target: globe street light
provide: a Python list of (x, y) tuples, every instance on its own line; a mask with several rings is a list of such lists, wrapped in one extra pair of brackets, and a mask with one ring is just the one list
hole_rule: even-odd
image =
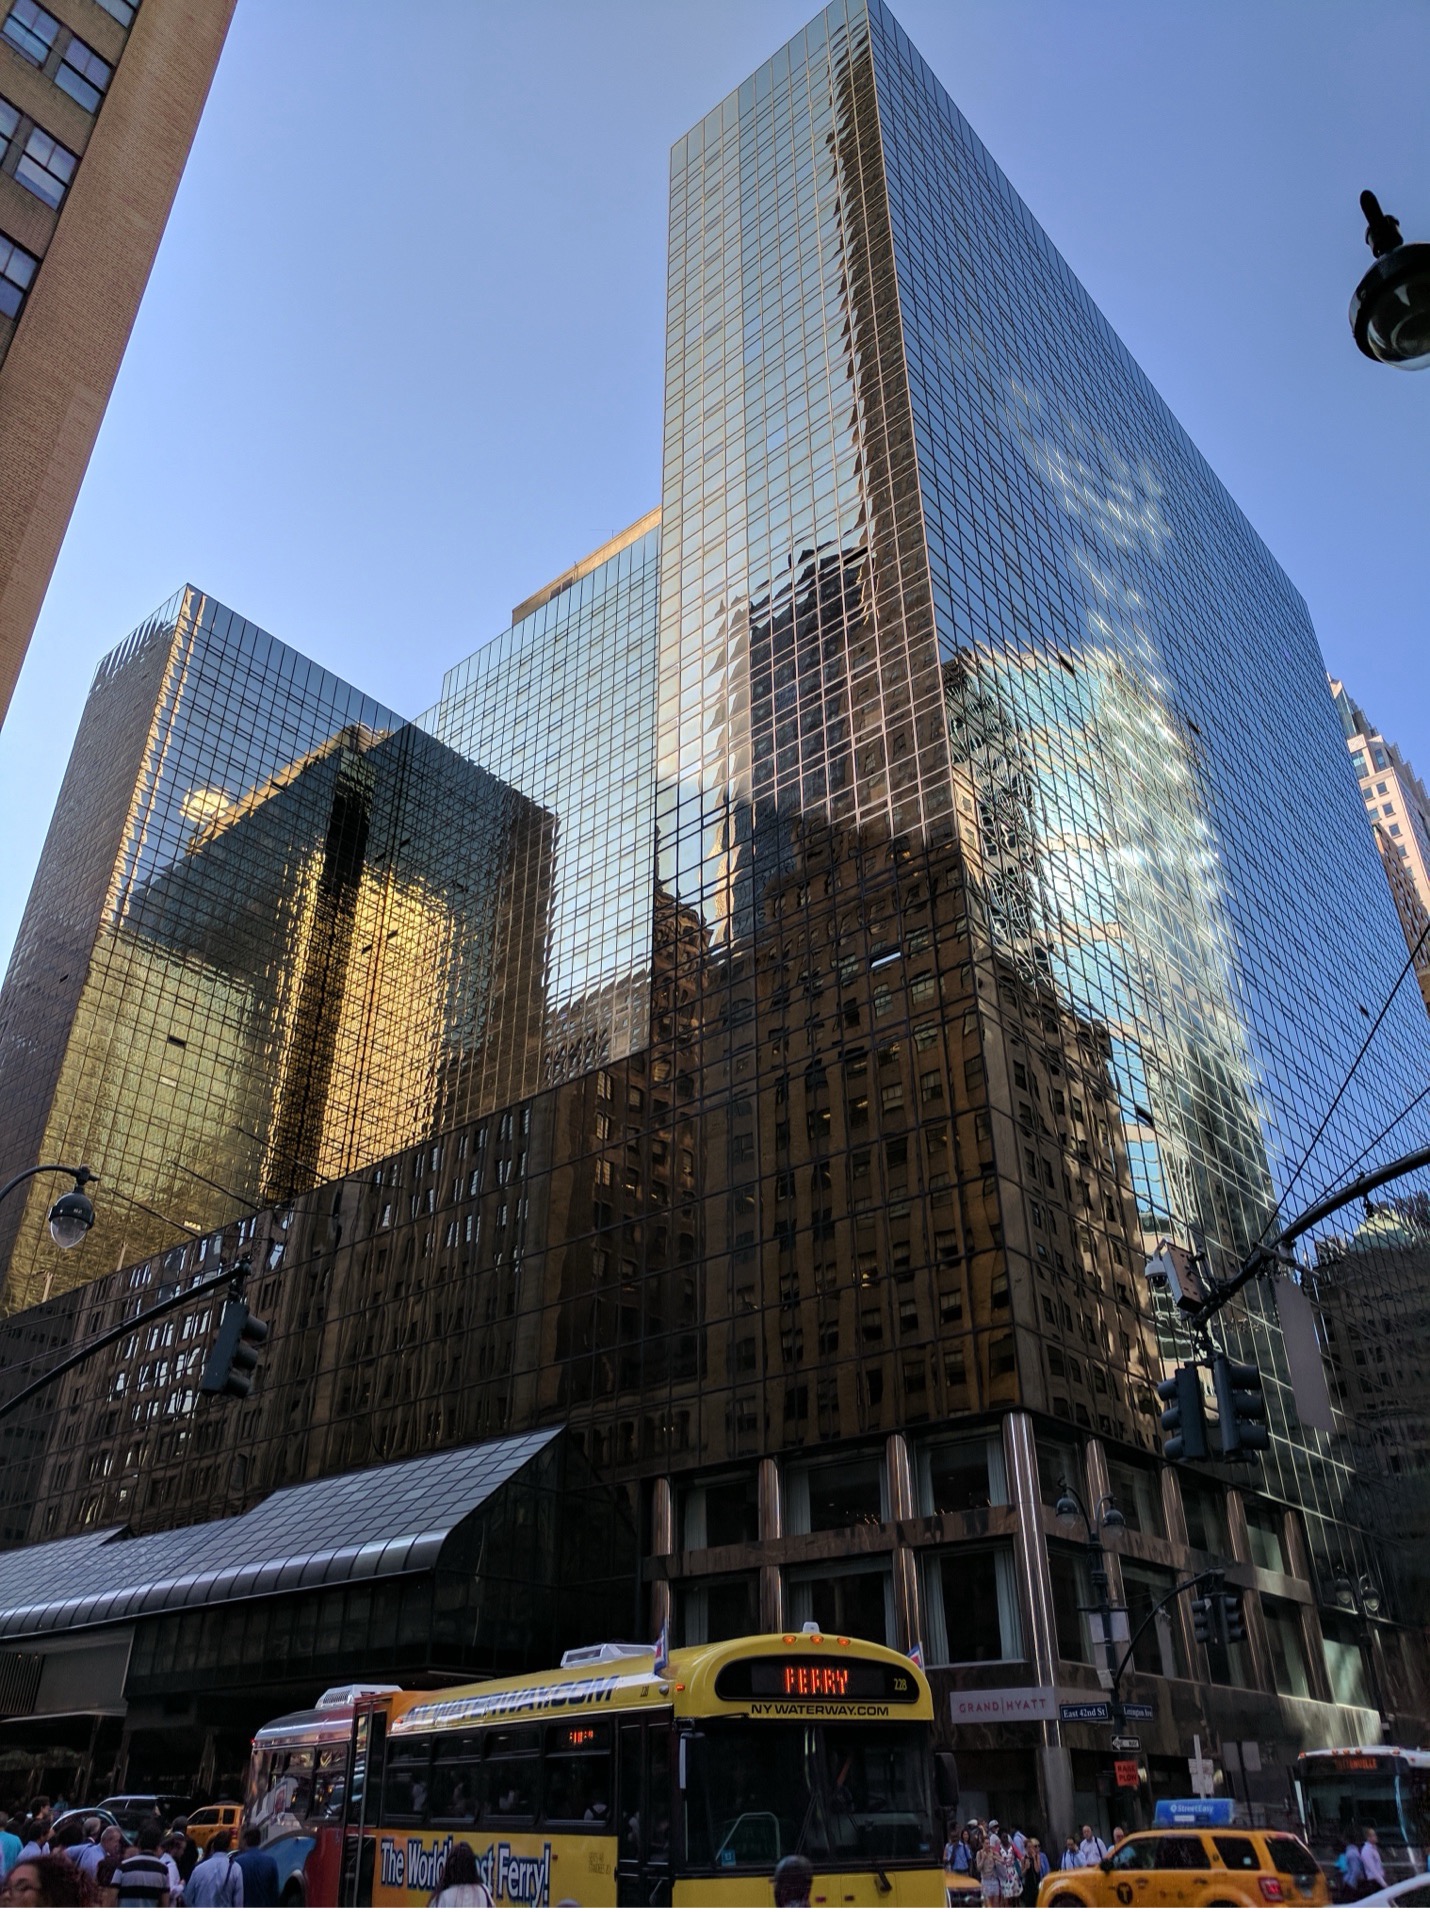
[(1382, 211), (1375, 195), (1367, 190), (1359, 196), (1367, 221), (1366, 240), (1375, 255), (1375, 262), (1358, 285), (1351, 300), (1349, 316), (1358, 348), (1368, 357), (1400, 369), (1415, 370), (1430, 366), (1430, 244), (1402, 242), (1398, 220)]
[(58, 1198), (49, 1211), (48, 1222), (50, 1233), (57, 1246), (67, 1250), (80, 1245), (93, 1225), (95, 1218), (94, 1206), (86, 1192), (87, 1185), (100, 1179), (86, 1166), (73, 1167), (56, 1163), (36, 1165), (15, 1175), (0, 1190), (0, 1202), (28, 1179), (38, 1174), (59, 1173), (73, 1176), (75, 1187)]

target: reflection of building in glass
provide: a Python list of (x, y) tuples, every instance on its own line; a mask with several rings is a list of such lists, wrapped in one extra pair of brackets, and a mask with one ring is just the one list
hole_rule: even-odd
[[(7, 1094), (6, 1159), (89, 1159), (115, 1189), (76, 1268), (63, 1261), (43, 1230), (47, 1191), (36, 1189), (14, 1237), (9, 1290), (12, 1305), (97, 1265), (147, 1251), (174, 1232), (123, 1196), (201, 1229), (239, 1198), (277, 1202), (535, 1083), (541, 1014), (538, 994), (549, 880), (549, 818), (505, 785), (191, 590), (102, 665), (1, 1007)], [(58, 958), (69, 1021), (43, 1009)]]
[[(1368, 1144), (1409, 1146), (1397, 1116), (1424, 1087), (1430, 1037), (1416, 1003), (1397, 998), (1303, 1171), (1304, 1154), (1397, 971), (1397, 950), (1361, 931), (1388, 902), (1371, 858), (1326, 854), (1356, 812), (1306, 610), (881, 4), (838, 0), (678, 143), (672, 155), (666, 453), (659, 535), (647, 520), (519, 607), (511, 629), (455, 670), (423, 728), (509, 792), (532, 898), (512, 948), (544, 950), (540, 989), (514, 986), (509, 1099), (438, 1098), (428, 1133), (225, 1234), (252, 1233), (257, 1308), (276, 1325), (260, 1388), (238, 1419), (192, 1394), (207, 1329), (196, 1316), (165, 1349), (130, 1348), (121, 1389), (87, 1394), (0, 1483), (6, 1527), (31, 1543), (108, 1524), (225, 1516), (294, 1481), (560, 1424), (640, 1508), (643, 1630), (670, 1616), (684, 1639), (811, 1620), (925, 1648), (973, 1811), (1047, 1825), (1134, 1823), (1152, 1793), (1181, 1787), (1193, 1732), (1230, 1764), (1254, 1740), (1253, 1800), (1280, 1803), (1296, 1746), (1372, 1739), (1391, 1710), (1414, 1738), (1420, 1642), (1356, 1490), (1348, 1445), (1296, 1422), (1275, 1322), (1254, 1293), (1228, 1331), (1265, 1372), (1276, 1441), (1255, 1474), (1163, 1466), (1151, 1386), (1180, 1340), (1145, 1291), (1144, 1237), (1165, 1232), (1238, 1257), (1279, 1204), (1311, 1195)], [(1136, 1622), (1190, 1570), (1223, 1561), (1252, 1595), (1245, 1648), (1208, 1655), (1183, 1604), (1140, 1638), (1130, 1697), (1152, 1705), (1141, 1804), (1111, 1794), (1104, 1729), (1061, 1721), (1060, 1699), (1100, 1696), (1085, 1546), (1055, 1516), (1062, 1479), (1123, 1509), (1109, 1580)], [(214, 1264), (212, 1237), (91, 1283), (82, 1318), (114, 1321), (135, 1296)], [(375, 717), (349, 712), (266, 767), (330, 778), (323, 740)], [(1383, 1589), (1365, 1629), (1326, 1590), (1343, 1576)], [(414, 914), (427, 910), (449, 851), (433, 840)]]
[[(1415, 953), (1415, 969), (1422, 995), (1430, 1009), (1430, 873), (1430, 793), (1397, 746), (1375, 729), (1339, 680), (1330, 679), (1331, 693), (1345, 732), (1347, 745), (1377, 849), (1389, 883), (1408, 948)], [(1367, 926), (1372, 934), (1379, 932), (1379, 917), (1374, 928)]]
[(503, 780), (552, 817), (553, 839), (549, 929), (542, 986), (546, 1008), (540, 1080), (547, 1085), (644, 1046), (647, 1041), (653, 844), (652, 780), (659, 561), (659, 512), (653, 512), (515, 609), (512, 627), (446, 673), (440, 703), (420, 721), (438, 738)]

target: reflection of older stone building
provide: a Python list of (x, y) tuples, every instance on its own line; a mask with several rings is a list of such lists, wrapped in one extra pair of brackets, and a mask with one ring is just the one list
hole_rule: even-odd
[(1416, 975), (1426, 1006), (1430, 1008), (1430, 887), (1430, 793), (1398, 747), (1381, 733), (1358, 707), (1341, 682), (1331, 678), (1330, 687), (1377, 850), (1389, 884), (1408, 948), (1413, 952)]
[[(454, 670), (424, 728), (532, 805), (531, 836), (552, 847), (538, 1073), (502, 1098), (442, 1101), (425, 1133), (295, 1197), (101, 1279), (8, 1325), (36, 1346), (120, 1320), (135, 1301), (247, 1247), (255, 1307), (275, 1323), (258, 1390), (240, 1406), (193, 1398), (210, 1311), (195, 1307), (15, 1427), (27, 1464), (0, 1483), (19, 1556), (107, 1525), (226, 1519), (297, 1483), (558, 1426), (637, 1516), (643, 1575), (629, 1625), (693, 1639), (808, 1620), (924, 1649), (972, 1810), (1049, 1827), (1136, 1820), (1153, 1792), (1182, 1791), (1194, 1733), (1262, 1800), (1281, 1800), (1297, 1746), (1375, 1737), (1392, 1703), (1409, 1723), (1425, 1699), (1399, 1593), (1348, 1616), (1327, 1588), (1381, 1571), (1346, 1447), (1295, 1420), (1275, 1321), (1252, 1295), (1230, 1330), (1267, 1377), (1275, 1442), (1253, 1474), (1163, 1466), (1150, 1387), (1180, 1342), (1140, 1285), (1145, 1234), (1169, 1232), (1237, 1257), (1283, 1198), (1361, 1039), (1344, 998), (1381, 1002), (1395, 975), (1384, 942), (1344, 934), (1390, 906), (1373, 861), (1326, 857), (1325, 808), (1354, 809), (1305, 611), (880, 3), (840, 0), (679, 143), (672, 158), (666, 464), (659, 528), (648, 519), (522, 605), (511, 629)], [(1086, 1546), (1056, 1518), (1061, 1479), (1123, 1508), (1109, 1579), (1135, 1624), (1192, 1568), (1219, 1562), (1251, 1594), (1245, 1647), (1207, 1655), (1179, 1604), (1140, 1637), (1130, 1695), (1152, 1705), (1136, 1796), (1116, 1796), (1105, 1730), (1059, 1717), (1099, 1691)], [(1396, 1002), (1383, 1021), (1378, 1073), (1357, 1073), (1304, 1170), (1319, 1183), (1423, 1085), (1428, 1032)], [(1248, 761), (1245, 741), (1295, 738), (1294, 781), (1268, 750)]]
[[(1425, 1378), (1430, 1372), (1430, 1206), (1423, 1195), (1401, 1201), (1368, 1205), (1366, 1216), (1348, 1237), (1332, 1235), (1317, 1242), (1314, 1293), (1326, 1329), (1330, 1365), (1350, 1429), (1362, 1492), (1374, 1510), (1374, 1524), (1387, 1536), (1407, 1604), (1423, 1617), (1430, 1614), (1430, 1415), (1425, 1396)], [(1346, 1587), (1352, 1587), (1357, 1605), (1367, 1592), (1377, 1611), (1386, 1591), (1372, 1579), (1365, 1586), (1342, 1569), (1332, 1575), (1332, 1596), (1347, 1605)]]
[[(240, 1198), (276, 1202), (537, 1083), (541, 1029), (540, 983), (550, 888), (550, 817), (490, 774), (316, 670), (283, 648), (192, 591), (101, 668), (0, 1008), (0, 1079), (5, 1083), (5, 1159), (89, 1160), (117, 1192), (73, 1268), (51, 1246), (43, 1225), (50, 1193), (37, 1186), (13, 1226), (8, 1293), (12, 1306), (92, 1267), (129, 1259), (173, 1237), (166, 1214), (202, 1230)], [(60, 894), (76, 865), (93, 880)]]

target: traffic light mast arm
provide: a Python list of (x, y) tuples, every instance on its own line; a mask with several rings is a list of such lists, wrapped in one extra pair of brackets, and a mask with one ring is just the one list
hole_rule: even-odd
[(1300, 1236), (1348, 1203), (1373, 1191), (1388, 1182), (1430, 1165), (1430, 1146), (1425, 1146), (1363, 1175), (1314, 1203), (1298, 1216), (1270, 1244), (1258, 1244), (1247, 1257), (1237, 1275), (1228, 1282), (1214, 1288), (1206, 1301), (1188, 1317), (1192, 1328), (1201, 1328), (1249, 1282), (1280, 1258), (1281, 1252)]
[(1224, 1576), (1223, 1569), (1208, 1569), (1175, 1586), (1151, 1608), (1130, 1638), (1112, 1678), (1111, 1692), (1114, 1709), (1120, 1706), (1120, 1682), (1130, 1662), (1137, 1643), (1158, 1615), (1166, 1610), (1177, 1597), (1209, 1580), (1221, 1580)]
[(0, 1418), (7, 1416), (16, 1408), (97, 1353), (123, 1339), (150, 1322), (208, 1295), (226, 1284), (241, 1283), (249, 1271), (249, 1264), (245, 1260), (152, 1306), (84, 1345), (0, 1404)]

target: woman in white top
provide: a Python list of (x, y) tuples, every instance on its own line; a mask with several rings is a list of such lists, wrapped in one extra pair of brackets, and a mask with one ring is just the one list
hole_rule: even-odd
[(490, 1907), (494, 1903), (480, 1879), (474, 1852), (466, 1842), (458, 1842), (449, 1851), (441, 1876), (438, 1890), (429, 1902), (432, 1906), (461, 1906)]

